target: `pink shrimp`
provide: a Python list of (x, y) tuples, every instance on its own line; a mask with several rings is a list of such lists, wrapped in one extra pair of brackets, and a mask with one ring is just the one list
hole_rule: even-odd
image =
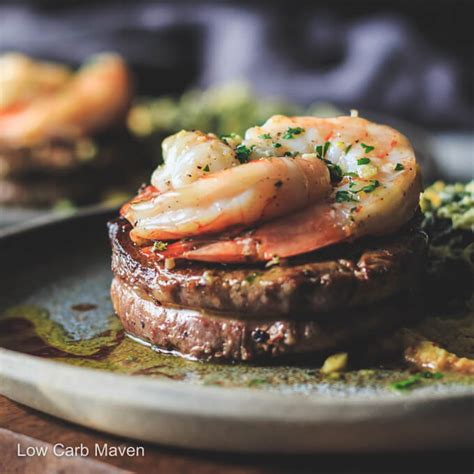
[[(55, 87), (50, 87), (49, 92), (30, 97), (28, 101), (21, 103), (19, 107), (9, 106), (9, 113), (0, 114), (0, 143), (18, 146), (31, 146), (51, 136), (77, 136), (100, 130), (123, 117), (126, 112), (131, 96), (131, 85), (129, 72), (123, 60), (115, 55), (108, 54), (98, 56), (84, 66), (74, 75), (65, 78), (62, 83), (55, 83)], [(48, 68), (44, 74), (50, 73)]]
[[(243, 144), (251, 153), (250, 159), (267, 161), (268, 170), (276, 168), (279, 160), (303, 160), (323, 164), (330, 170), (332, 179), (331, 193), (323, 192), (297, 206), (283, 205), (280, 213), (272, 214), (264, 221), (257, 212), (251, 221), (239, 217), (231, 221), (227, 221), (228, 208), (225, 204), (219, 207), (214, 218), (223, 225), (203, 227), (196, 226), (185, 236), (194, 238), (169, 244), (161, 256), (224, 263), (270, 260), (276, 256), (284, 258), (316, 250), (333, 244), (366, 236), (389, 234), (397, 230), (413, 216), (417, 208), (421, 186), (421, 179), (413, 150), (406, 138), (394, 129), (356, 117), (341, 117), (328, 119), (274, 116), (262, 126), (248, 130)], [(171, 222), (163, 207), (158, 213), (151, 202), (141, 201), (140, 205), (148, 210), (149, 226), (137, 235), (143, 239), (173, 240), (184, 236), (162, 232)], [(224, 175), (228, 170), (210, 174), (215, 188), (214, 197), (222, 200), (225, 196)], [(233, 173), (240, 171), (239, 175), (243, 180), (254, 162), (232, 168)], [(133, 226), (132, 237), (140, 226), (140, 216), (125, 214)], [(282, 148), (286, 154), (293, 153), (292, 157), (261, 158)], [(296, 185), (282, 202), (295, 199), (299, 195)], [(176, 200), (175, 213), (184, 212), (188, 208)], [(187, 222), (199, 219), (198, 214), (189, 213)], [(242, 202), (239, 210), (248, 212), (247, 203)], [(200, 189), (203, 194), (207, 191), (205, 181), (199, 180), (203, 183)], [(235, 231), (236, 226), (244, 226), (246, 230)], [(252, 204), (259, 202), (258, 194)], [(213, 231), (216, 235), (206, 235)]]

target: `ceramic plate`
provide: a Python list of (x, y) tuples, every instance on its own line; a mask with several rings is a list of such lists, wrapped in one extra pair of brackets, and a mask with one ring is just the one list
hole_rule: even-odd
[(474, 387), (459, 380), (431, 380), (410, 391), (395, 392), (391, 387), (392, 381), (405, 377), (407, 373), (384, 370), (368, 378), (366, 371), (352, 371), (341, 377), (321, 379), (317, 370), (321, 360), (251, 365), (225, 365), (186, 361), (173, 356), (156, 353), (126, 337), (113, 313), (108, 294), (110, 279), (110, 250), (106, 234), (106, 221), (115, 214), (108, 211), (85, 211), (66, 219), (54, 219), (36, 226), (2, 232), (0, 239), (0, 392), (11, 399), (58, 417), (95, 429), (131, 438), (182, 447), (227, 451), (296, 453), (323, 452), (365, 452), (443, 447), (466, 445), (472, 442)]

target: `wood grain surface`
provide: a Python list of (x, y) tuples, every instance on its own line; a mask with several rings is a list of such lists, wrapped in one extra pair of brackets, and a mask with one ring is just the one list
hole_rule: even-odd
[[(0, 396), (0, 470), (1, 474), (20, 473), (30, 474), (79, 473), (121, 473), (125, 472), (178, 474), (183, 473), (210, 474), (250, 474), (314, 472), (343, 473), (364, 472), (379, 473), (426, 472), (473, 473), (473, 455), (470, 451), (452, 452), (397, 453), (368, 455), (315, 455), (311, 456), (245, 455), (189, 451), (143, 444), (134, 441), (121, 439), (76, 426), (37, 412)], [(95, 444), (103, 447), (106, 442), (109, 447), (144, 446), (145, 456), (107, 456), (94, 452)], [(84, 446), (91, 453), (86, 457), (57, 457), (52, 452), (52, 446), (58, 443), (72, 447)], [(18, 449), (24, 454), (28, 446), (49, 448), (48, 456), (18, 457)]]

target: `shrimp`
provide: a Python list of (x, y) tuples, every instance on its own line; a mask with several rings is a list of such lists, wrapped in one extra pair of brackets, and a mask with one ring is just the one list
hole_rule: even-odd
[[(269, 157), (259, 159), (240, 165), (210, 173), (210, 165), (205, 166), (208, 174), (178, 188), (160, 193), (146, 200), (141, 197), (124, 206), (122, 213), (134, 226), (130, 236), (137, 242), (148, 239), (165, 240), (196, 236), (203, 234), (220, 232), (236, 226), (249, 226), (258, 222), (263, 222), (302, 208), (321, 199), (331, 191), (330, 177), (326, 166), (319, 160), (304, 157), (288, 158)], [(203, 154), (214, 167), (223, 166), (221, 150), (216, 147), (213, 138), (200, 143), (199, 155)], [(187, 172), (192, 173), (194, 168), (190, 168)]]
[(13, 109), (33, 99), (42, 95), (57, 91), (69, 81), (72, 75), (70, 69), (62, 65), (46, 62), (35, 61), (25, 55), (17, 53), (7, 53), (0, 56), (0, 114), (9, 112)]
[[(217, 228), (200, 226), (202, 203), (196, 201), (196, 214), (187, 214), (186, 225), (194, 224), (193, 239), (171, 243), (161, 256), (228, 263), (271, 260), (276, 256), (284, 258), (313, 251), (340, 242), (354, 240), (367, 235), (375, 236), (393, 233), (412, 218), (418, 206), (421, 181), (413, 149), (405, 137), (390, 127), (373, 123), (358, 117), (342, 117), (330, 118), (273, 116), (261, 127), (249, 128), (241, 145), (249, 152), (250, 163), (209, 175), (202, 183), (212, 179), (219, 180), (230, 175), (243, 179), (255, 163), (267, 163), (265, 173), (289, 163), (317, 163), (326, 168), (326, 177), (330, 192), (313, 175), (307, 186), (319, 186), (322, 190), (310, 199), (302, 200), (296, 185), (287, 190), (284, 199), (290, 201), (300, 200), (295, 207), (283, 200), (278, 212), (258, 218), (258, 212), (249, 220), (239, 218), (227, 221), (228, 214), (233, 213), (227, 200), (219, 198), (227, 187), (222, 183), (223, 189), (214, 184), (211, 194), (219, 205), (215, 209), (215, 221), (223, 223)], [(138, 205), (148, 212), (146, 228), (141, 227), (140, 238), (165, 240), (179, 238), (179, 233), (169, 234), (159, 232), (171, 218), (188, 211), (179, 202), (171, 215), (162, 207), (153, 209), (152, 201), (161, 199), (159, 194), (151, 201), (141, 201)], [(241, 201), (239, 211), (243, 217), (260, 198), (257, 194), (252, 202)], [(140, 215), (125, 215), (135, 227), (132, 235), (140, 225)], [(231, 232), (231, 227), (239, 225), (247, 227), (239, 232)], [(205, 194), (207, 186), (203, 184), (199, 191)], [(207, 232), (214, 232), (219, 235), (202, 235)], [(319, 179), (325, 175), (319, 170)]]
[(233, 149), (213, 134), (205, 134), (199, 131), (192, 132), (184, 130), (167, 138), (162, 142), (162, 147), (165, 163), (157, 168), (151, 177), (151, 184), (163, 192), (177, 188), (193, 182), (209, 173), (212, 173), (239, 165), (239, 162)]
[(125, 113), (131, 98), (131, 89), (129, 73), (125, 64), (118, 56), (109, 54), (98, 56), (84, 66), (68, 81), (64, 85), (53, 92), (34, 98), (19, 108), (8, 113), (0, 114), (0, 143), (18, 146), (32, 146), (50, 137), (77, 137), (101, 130), (121, 118)]

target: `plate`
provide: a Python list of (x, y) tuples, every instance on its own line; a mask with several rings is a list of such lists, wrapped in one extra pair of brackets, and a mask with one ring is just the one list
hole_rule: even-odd
[(116, 213), (109, 211), (85, 210), (69, 218), (53, 218), (39, 225), (4, 231), (0, 235), (0, 314), (0, 393), (18, 402), (50, 414), (91, 428), (134, 439), (181, 447), (223, 451), (281, 453), (342, 452), (366, 452), (462, 446), (472, 444), (474, 389), (472, 385), (447, 380), (430, 382), (408, 392), (394, 392), (387, 381), (407, 374), (380, 371), (378, 383), (363, 383), (364, 374), (360, 371), (340, 379), (319, 380), (316, 369), (320, 361), (258, 365), (218, 364), (186, 361), (170, 355), (159, 354), (125, 337), (113, 313), (108, 294), (110, 279), (110, 251), (105, 224)]

